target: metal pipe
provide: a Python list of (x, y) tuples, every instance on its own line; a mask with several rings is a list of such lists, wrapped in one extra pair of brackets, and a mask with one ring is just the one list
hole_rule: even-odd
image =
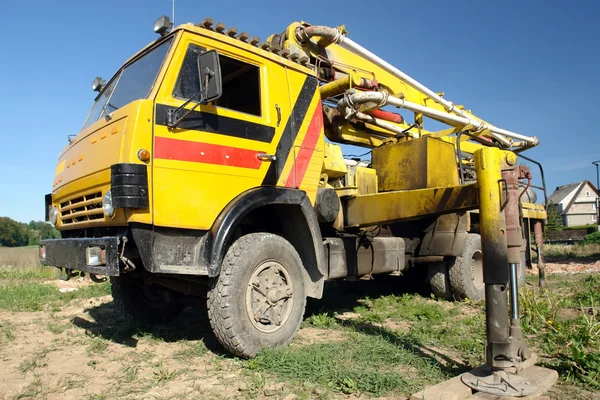
[[(479, 126), (484, 123), (470, 116), (451, 102), (443, 98), (433, 91), (368, 50), (343, 35), (340, 44), (341, 47), (358, 55), (364, 58), (385, 70), (408, 84), (417, 90), (426, 95), (435, 102), (441, 104), (448, 113), (452, 113), (467, 120), (465, 124), (470, 124), (474, 126)], [(524, 141), (534, 145), (538, 143), (537, 138), (524, 136), (517, 133), (513, 132), (489, 125), (488, 128), (494, 138), (501, 142), (504, 146), (508, 147), (511, 143), (500, 135), (502, 135)]]
[[(489, 132), (496, 133), (501, 130), (508, 136), (525, 141), (529, 141), (533, 144), (538, 144), (536, 137), (531, 138), (518, 134), (502, 130), (494, 126), (488, 125), (481, 121), (447, 113), (424, 106), (402, 99), (392, 97), (385, 93), (381, 92), (370, 91), (368, 92), (361, 92), (348, 95), (338, 102), (338, 109), (343, 114), (348, 115), (354, 112), (353, 105), (369, 102), (375, 102), (383, 106), (388, 104), (400, 108), (402, 108), (450, 123), (461, 125), (472, 125), (475, 130), (488, 130)], [(494, 135), (503, 145), (509, 146), (510, 142), (503, 138), (499, 139)]]
[(511, 318), (513, 321), (519, 319), (518, 292), (518, 276), (517, 269), (518, 264), (514, 263), (509, 263), (510, 271), (510, 300)]
[(363, 78), (355, 74), (350, 74), (342, 77), (342, 78), (326, 83), (319, 88), (321, 97), (323, 99), (339, 95), (351, 88), (356, 87), (363, 89), (368, 89), (372, 90), (376, 88), (376, 81)]
[(479, 195), (480, 231), (483, 259), (483, 271), (485, 286), (486, 320), (486, 364), (492, 368), (500, 368), (504, 366), (505, 360), (510, 359), (509, 350), (510, 345), (508, 315), (508, 299), (506, 291), (509, 278), (505, 217), (502, 211), (502, 204), (500, 182), (502, 178), (501, 173), (501, 165), (506, 153), (495, 147), (484, 147), (474, 152)]
[(403, 128), (386, 121), (379, 119), (367, 114), (360, 112), (356, 112), (355, 115), (356, 118), (367, 123), (377, 126), (381, 128), (386, 129), (398, 135), (407, 135)]
[(296, 38), (302, 45), (309, 41), (311, 37), (317, 36), (321, 38), (319, 45), (326, 48), (329, 44), (339, 43), (344, 39), (344, 33), (337, 28), (333, 28), (325, 26), (297, 26), (295, 33)]
[(510, 147), (512, 142), (501, 136), (506, 136), (524, 141), (533, 145), (537, 145), (538, 141), (536, 137), (529, 137), (522, 135), (490, 125), (487, 125), (477, 119), (473, 118), (452, 103), (376, 55), (345, 36), (344, 32), (337, 28), (333, 28), (322, 26), (308, 26), (310, 27), (299, 26), (296, 30), (295, 34), (298, 41), (303, 44), (315, 36), (321, 37), (320, 46), (325, 47), (331, 44), (338, 44), (343, 48), (373, 63), (411, 86), (422, 93), (426, 95), (435, 102), (442, 105), (448, 113), (452, 113), (462, 118), (467, 121), (464, 125), (472, 125), (476, 127), (486, 126), (492, 136), (506, 147)]

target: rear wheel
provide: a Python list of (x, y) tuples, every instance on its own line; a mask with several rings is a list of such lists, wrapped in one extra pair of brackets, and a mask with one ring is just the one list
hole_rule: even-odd
[(449, 279), (448, 270), (448, 266), (446, 262), (439, 262), (430, 264), (427, 279), (433, 293), (437, 298), (446, 300), (450, 300), (453, 298), (453, 294), (450, 283)]
[[(460, 300), (470, 299), (476, 301), (485, 299), (485, 284), (483, 278), (483, 261), (480, 235), (476, 234), (469, 234), (466, 239), (462, 255), (458, 257), (448, 257), (448, 272), (451, 289), (455, 299)], [(525, 282), (525, 252), (521, 252), (521, 261), (517, 267), (519, 287)]]
[(303, 318), (306, 302), (303, 267), (298, 253), (288, 241), (277, 235), (266, 233), (254, 233), (242, 237), (231, 245), (223, 261), (220, 276), (211, 279), (208, 298), (208, 312), (211, 325), (218, 339), (227, 350), (241, 357), (253, 357), (262, 349), (287, 345), (292, 341), (299, 328)]
[(137, 325), (156, 325), (170, 322), (176, 318), (185, 307), (184, 305), (169, 303), (165, 300), (164, 289), (156, 286), (145, 286), (142, 283), (128, 277), (111, 277), (111, 291), (114, 303), (118, 311), (129, 321)]

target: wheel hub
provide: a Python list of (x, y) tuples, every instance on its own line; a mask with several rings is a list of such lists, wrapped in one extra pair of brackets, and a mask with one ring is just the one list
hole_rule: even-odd
[(250, 320), (254, 327), (263, 332), (267, 333), (271, 333), (281, 328), (287, 320), (291, 312), (293, 301), (293, 283), (290, 275), (282, 264), (276, 261), (266, 261), (255, 268), (250, 278), (246, 294), (246, 309)]

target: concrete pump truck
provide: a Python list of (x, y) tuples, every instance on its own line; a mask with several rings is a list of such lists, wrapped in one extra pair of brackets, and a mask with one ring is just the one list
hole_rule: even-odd
[[(537, 139), (499, 128), (474, 116), (471, 112), (451, 102), (348, 38), (344, 27), (332, 28), (297, 22), (264, 41), (209, 19), (173, 27), (166, 16), (154, 23), (159, 38), (130, 58), (110, 80), (94, 79), (93, 89), (99, 92), (83, 126), (60, 154), (51, 194), (46, 196), (46, 218), (62, 232), (62, 239), (42, 241), (39, 248), (41, 263), (59, 268), (64, 279), (85, 274), (110, 277), (115, 306), (126, 318), (146, 324), (170, 322), (186, 306), (206, 297), (211, 327), (224, 347), (238, 356), (251, 357), (264, 348), (288, 345), (300, 327), (307, 297), (321, 298), (326, 280), (385, 274), (400, 275), (408, 268), (429, 268), (432, 284), (441, 296), (485, 297), (487, 332), (486, 358), (489, 374), (462, 379), (468, 385), (512, 395), (527, 395), (536, 385), (513, 373), (533, 358), (520, 332), (517, 290), (523, 268), (524, 236), (522, 218), (524, 208), (540, 221), (545, 218), (543, 208), (519, 205), (532, 173), (518, 162), (519, 152), (539, 144)], [(370, 152), (369, 160), (344, 158), (340, 144), (359, 145)], [(426, 118), (447, 125), (445, 130), (426, 130)], [(407, 110), (409, 122), (392, 108)]]

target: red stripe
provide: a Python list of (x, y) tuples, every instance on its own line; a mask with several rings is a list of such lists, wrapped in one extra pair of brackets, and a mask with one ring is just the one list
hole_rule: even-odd
[(219, 145), (190, 141), (167, 138), (157, 136), (155, 139), (155, 147), (154, 154), (155, 158), (173, 160), (222, 165), (246, 168), (257, 169), (261, 166), (261, 162), (256, 155), (262, 151), (251, 150)]
[(303, 179), (315, 149), (316, 144), (320, 136), (323, 124), (322, 106), (319, 100), (308, 128), (293, 166), (287, 179), (285, 186), (288, 187), (299, 187)]

